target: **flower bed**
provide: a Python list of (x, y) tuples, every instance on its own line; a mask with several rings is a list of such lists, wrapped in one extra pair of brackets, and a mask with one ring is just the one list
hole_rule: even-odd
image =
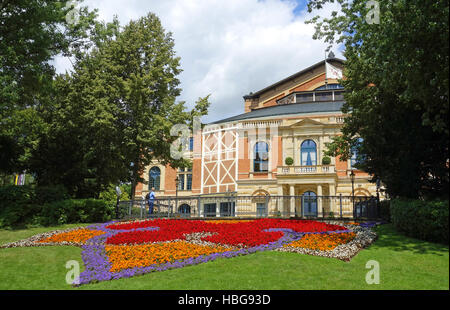
[[(185, 240), (185, 235), (189, 233), (202, 232), (211, 232), (216, 234), (203, 238), (206, 241), (222, 244), (249, 247), (261, 245), (278, 240), (284, 234), (281, 232), (268, 232), (267, 229), (272, 228), (281, 228), (290, 229), (295, 232), (318, 232), (342, 230), (347, 230), (342, 226), (328, 224), (314, 221), (262, 219), (252, 221), (216, 224), (216, 223), (198, 220), (166, 220), (162, 220), (144, 221), (132, 223), (120, 224), (115, 224), (107, 226), (108, 229), (119, 230), (128, 230), (116, 234), (106, 240), (106, 244), (134, 244), (154, 242), (161, 242), (173, 240)], [(147, 231), (136, 231), (136, 229), (149, 228), (151, 227), (158, 228), (157, 230)]]
[(353, 231), (348, 233), (339, 233), (317, 234), (307, 234), (300, 239), (293, 242), (284, 246), (285, 247), (293, 247), (304, 248), (313, 250), (328, 251), (334, 250), (338, 245), (345, 244), (352, 240), (357, 236)]
[(28, 239), (2, 246), (2, 247), (62, 244), (76, 245), (83, 247), (82, 258), (86, 269), (80, 274), (80, 284), (115, 279), (202, 263), (218, 259), (250, 254), (258, 251), (277, 250), (332, 257), (348, 260), (362, 248), (373, 242), (375, 238), (368, 225), (343, 225), (306, 220), (261, 219), (251, 220), (212, 220), (156, 219), (150, 220), (121, 223), (114, 222), (89, 226), (89, 227), (43, 234)]
[(42, 243), (59, 243), (68, 242), (78, 244), (85, 244), (86, 241), (96, 236), (104, 234), (104, 232), (96, 230), (88, 229), (77, 229), (71, 231), (59, 233), (40, 240), (37, 242)]

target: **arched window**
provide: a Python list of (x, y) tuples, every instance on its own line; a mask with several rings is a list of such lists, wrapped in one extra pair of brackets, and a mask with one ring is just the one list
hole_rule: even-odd
[(301, 145), (301, 165), (304, 166), (313, 166), (317, 165), (317, 154), (316, 143), (312, 140), (305, 140)]
[(155, 166), (156, 167), (152, 167), (149, 172), (149, 190), (151, 190), (154, 186), (155, 190), (160, 190), (160, 178), (161, 172), (159, 168)]
[(264, 142), (257, 142), (254, 147), (254, 172), (266, 172), (268, 171), (268, 167), (269, 151), (268, 144)]
[(178, 211), (179, 213), (184, 214), (190, 214), (191, 212), (191, 207), (187, 204), (183, 204), (179, 207)]

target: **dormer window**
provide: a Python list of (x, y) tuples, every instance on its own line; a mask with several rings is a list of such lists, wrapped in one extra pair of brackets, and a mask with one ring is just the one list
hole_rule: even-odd
[(341, 84), (328, 84), (319, 87), (313, 90), (307, 91), (300, 91), (289, 94), (284, 97), (277, 100), (277, 104), (280, 105), (299, 103), (327, 102), (328, 101), (344, 101), (344, 93), (345, 91)]
[(328, 84), (321, 86), (315, 89), (316, 90), (322, 90), (339, 89), (343, 89), (344, 87), (342, 85), (338, 84)]

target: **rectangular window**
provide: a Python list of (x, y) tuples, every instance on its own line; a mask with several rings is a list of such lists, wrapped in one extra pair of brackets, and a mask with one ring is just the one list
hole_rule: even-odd
[(193, 151), (194, 147), (194, 141), (193, 137), (190, 137), (189, 144), (189, 151)]
[(178, 176), (179, 181), (178, 186), (178, 190), (184, 190), (185, 188), (185, 175), (183, 174), (181, 174), (179, 175)]
[(312, 102), (313, 100), (313, 93), (308, 93), (306, 94), (297, 94), (296, 97), (296, 101), (297, 103), (306, 102)]
[(315, 95), (316, 101), (332, 101), (332, 92), (317, 92)]
[(338, 91), (334, 92), (334, 99), (335, 101), (339, 101), (344, 100), (344, 92), (342, 91)]
[(186, 186), (186, 190), (192, 190), (192, 174), (187, 174), (186, 177), (187, 177)]
[(204, 204), (204, 216), (207, 217), (215, 217), (216, 215), (216, 205), (215, 203), (212, 203), (208, 204)]
[(235, 203), (233, 202), (221, 202), (220, 205), (220, 215), (221, 217), (230, 216), (234, 216), (235, 214)]

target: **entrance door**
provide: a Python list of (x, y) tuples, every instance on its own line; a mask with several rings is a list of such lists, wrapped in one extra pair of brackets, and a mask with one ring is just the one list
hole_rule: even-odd
[(223, 217), (227, 217), (234, 216), (235, 214), (235, 203), (233, 202), (221, 202), (220, 205), (220, 216)]
[(179, 208), (178, 212), (183, 216), (190, 216), (191, 211), (191, 207), (187, 204), (182, 204)]
[(267, 217), (267, 207), (266, 203), (257, 203), (257, 217)]
[(317, 196), (314, 192), (310, 191), (306, 192), (302, 195), (302, 216), (307, 217), (317, 217)]

